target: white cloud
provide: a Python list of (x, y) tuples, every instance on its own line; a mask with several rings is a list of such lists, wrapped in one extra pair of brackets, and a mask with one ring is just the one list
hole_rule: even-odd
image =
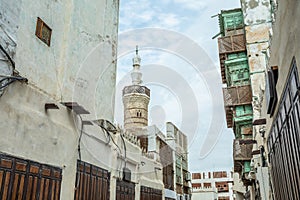
[[(218, 33), (218, 23), (217, 18), (211, 19), (211, 16), (217, 14), (223, 9), (227, 9), (239, 7), (239, 0), (228, 0), (224, 1), (216, 0), (150, 0), (122, 0), (120, 10), (120, 32), (130, 29), (149, 27), (157, 27), (179, 31), (191, 38), (199, 44), (211, 58), (213, 64), (217, 64), (217, 66), (211, 66), (213, 71), (219, 73), (219, 65), (217, 49), (217, 40), (212, 40), (211, 37)], [(180, 58), (175, 56), (170, 56), (163, 52), (154, 52), (141, 51), (142, 65), (159, 64), (172, 68), (184, 78), (188, 83), (196, 96), (197, 103), (199, 107), (198, 111), (190, 105), (185, 111), (180, 110), (179, 102), (176, 98), (172, 98), (155, 87), (151, 92), (152, 100), (153, 105), (159, 105), (165, 109), (167, 120), (174, 121), (179, 128), (182, 120), (178, 117), (183, 112), (190, 111), (189, 120), (193, 120), (200, 113), (199, 128), (198, 133), (190, 143), (190, 163), (191, 171), (196, 171), (208, 169), (215, 169), (224, 167), (230, 169), (232, 166), (232, 143), (233, 135), (231, 130), (226, 129), (220, 134), (218, 143), (208, 157), (202, 160), (199, 160), (200, 149), (208, 133), (210, 122), (212, 118), (212, 107), (220, 109), (220, 115), (225, 115), (221, 100), (219, 105), (212, 105), (211, 100), (213, 97), (209, 92), (205, 84), (205, 76), (209, 76), (210, 70), (202, 74), (202, 77), (187, 63)], [(131, 69), (131, 55), (122, 58), (118, 63), (118, 76), (122, 77)], [(121, 94), (121, 90), (118, 97), (121, 109), (116, 115), (116, 117), (123, 117)], [(174, 85), (179, 84), (173, 78)], [(153, 40), (153, 38), (144, 37), (148, 40)], [(204, 58), (200, 57), (203, 62), (208, 58)], [(132, 41), (134, 47), (136, 41)], [(167, 78), (172, 80), (172, 76)]]
[(210, 3), (210, 1), (193, 0), (174, 0), (175, 3), (182, 4), (180, 5), (188, 9), (193, 10), (199, 10), (203, 9), (208, 6), (206, 5)]

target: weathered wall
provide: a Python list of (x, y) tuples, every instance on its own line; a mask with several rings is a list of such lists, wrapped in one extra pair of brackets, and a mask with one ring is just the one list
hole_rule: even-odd
[[(66, 2), (61, 0), (49, 1), (12, 0), (10, 1), (1, 1), (0, 12), (0, 42), (8, 51), (15, 62), (17, 71), (24, 77), (28, 78), (28, 84), (16, 82), (8, 86), (0, 98), (0, 108), (1, 112), (0, 119), (0, 152), (27, 159), (60, 167), (63, 172), (61, 191), (61, 199), (74, 199), (76, 164), (78, 157), (78, 146), (80, 123), (79, 116), (59, 103), (76, 101), (92, 114), (83, 116), (83, 119), (92, 119), (103, 118), (113, 121), (113, 103), (115, 83), (117, 38), (118, 26), (118, 1), (92, 0), (87, 1), (74, 0)], [(115, 167), (113, 161), (115, 145), (106, 144), (107, 138), (98, 126), (84, 126), (81, 144), (81, 159), (85, 161), (110, 171)], [(37, 17), (41, 18), (52, 30), (52, 35), (50, 47), (45, 44), (35, 36)], [(1, 67), (0, 74), (11, 74), (10, 64), (6, 60), (2, 61), (4, 57), (1, 52)], [(60, 109), (45, 111), (44, 107), (45, 103), (55, 103)]]
[(250, 25), (266, 23), (271, 21), (271, 13), (269, 12), (271, 8), (270, 1), (271, 0), (241, 0), (241, 5), (244, 16), (244, 21), (245, 25)]
[[(28, 0), (23, 0), (22, 8), (19, 13), (20, 17), (20, 27), (17, 34), (18, 42), (18, 49), (16, 55), (16, 66), (21, 75), (29, 79), (29, 83), (39, 88), (56, 100), (61, 101), (75, 101), (81, 104), (96, 116), (101, 117), (105, 117), (112, 120), (113, 114), (113, 101), (115, 80), (116, 62), (116, 55), (118, 16), (118, 1), (98, 1), (94, 0), (86, 1), (74, 0), (67, 3), (61, 0), (53, 1), (48, 1), (44, 0), (36, 2)], [(52, 36), (50, 48), (46, 45), (35, 36), (36, 21), (39, 16), (52, 30)]]
[(241, 182), (240, 175), (237, 173), (233, 173), (233, 186), (232, 188), (235, 194), (236, 193), (244, 194), (246, 190), (245, 185), (244, 187), (242, 180)]
[[(247, 49), (249, 67), (252, 93), (253, 98), (252, 102), (253, 110), (253, 121), (260, 119), (265, 118), (262, 110), (263, 104), (265, 97), (265, 76), (267, 68), (266, 52), (268, 51), (269, 45), (269, 37), (271, 26), (271, 5), (269, 0), (241, 0), (241, 4), (244, 16), (245, 30)], [(257, 145), (253, 145), (253, 150), (259, 150), (260, 146), (265, 145), (265, 141), (266, 142), (259, 132), (262, 127), (260, 126), (253, 126), (253, 139), (257, 141)], [(250, 186), (249, 188), (251, 195), (251, 199), (254, 199), (255, 194), (254, 187)], [(253, 159), (255, 166), (262, 164), (257, 162), (261, 159)], [(267, 194), (266, 200), (269, 199)], [(265, 190), (269, 191), (269, 187)], [(254, 172), (257, 169), (253, 168)], [(263, 180), (266, 182), (267, 180)]]
[[(124, 128), (127, 129), (136, 128), (140, 128), (148, 126), (148, 107), (150, 99), (148, 95), (136, 93), (129, 93), (131, 94), (126, 94), (121, 98), (123, 98), (124, 112)], [(140, 112), (141, 116), (137, 116), (137, 112)], [(143, 89), (142, 86), (141, 89)]]
[[(14, 0), (10, 0), (12, 1), (3, 1), (1, 2), (0, 11), (0, 44), (7, 52), (12, 59), (16, 58), (15, 57), (17, 42), (17, 33), (19, 26), (19, 14), (21, 9), (22, 1)], [(13, 69), (12, 65), (9, 61), (7, 57), (5, 56), (4, 52), (0, 51), (0, 75), (8, 75), (6, 76), (12, 75)], [(8, 81), (3, 81), (0, 85), (0, 86), (4, 85)], [(0, 90), (0, 97), (3, 92), (3, 90)], [(3, 77), (0, 77), (1, 81)]]
[(53, 165), (63, 169), (63, 174), (61, 195), (62, 199), (72, 199), (74, 190), (75, 181), (76, 161), (78, 157), (77, 152), (77, 148), (78, 132), (74, 129), (73, 113), (68, 112), (64, 107), (60, 106), (60, 110), (52, 110), (47, 113), (44, 110), (44, 103), (50, 100), (43, 94), (36, 92), (34, 88), (17, 83), (9, 87), (0, 99), (1, 118), (0, 123), (0, 152), (10, 154), (19, 157)]

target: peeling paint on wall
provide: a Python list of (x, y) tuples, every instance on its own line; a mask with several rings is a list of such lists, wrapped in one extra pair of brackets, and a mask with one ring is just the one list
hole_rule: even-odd
[(271, 21), (271, 6), (269, 2), (269, 0), (241, 0), (241, 4), (244, 16), (244, 21), (245, 25), (259, 24), (269, 22)]

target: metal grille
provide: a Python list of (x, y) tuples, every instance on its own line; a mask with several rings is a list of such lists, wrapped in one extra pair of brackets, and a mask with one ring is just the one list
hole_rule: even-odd
[(58, 200), (60, 199), (60, 194), (62, 175), (62, 170), (58, 168), (51, 166), (42, 164), (28, 160), (25, 160), (6, 155), (0, 154), (0, 199), (3, 200), (19, 199), (20, 200)]
[(224, 53), (228, 54), (229, 53), (245, 51), (246, 49), (245, 35), (243, 34), (237, 34), (239, 35), (234, 35), (222, 37), (218, 38), (219, 54), (224, 54)]
[(135, 198), (135, 184), (131, 182), (121, 181), (123, 180), (117, 180), (116, 195), (116, 200), (134, 200)]
[(75, 195), (74, 198), (76, 200), (88, 200), (92, 199), (97, 200), (108, 200), (109, 198), (110, 190), (109, 192), (110, 178), (110, 173), (106, 170), (90, 164), (82, 161), (77, 161), (77, 167)]
[(140, 199), (141, 200), (162, 200), (162, 190), (152, 188), (144, 186), (141, 186)]
[(269, 158), (271, 165), (271, 170), (273, 190), (276, 199), (300, 199), (299, 189), (300, 187), (300, 162), (299, 164), (300, 156), (300, 135), (299, 137), (300, 129), (300, 110), (299, 85), (299, 80), (295, 60), (293, 60), (292, 68), (279, 106), (279, 110), (272, 126), (268, 139)]
[(223, 88), (223, 92), (224, 104), (226, 106), (231, 106), (242, 105), (251, 104), (252, 100), (252, 96), (251, 87), (250, 85), (243, 85), (245, 86), (240, 86)]

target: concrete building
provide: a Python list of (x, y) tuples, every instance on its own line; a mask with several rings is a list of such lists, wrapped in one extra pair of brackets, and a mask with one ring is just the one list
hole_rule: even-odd
[(232, 200), (234, 199), (233, 194), (233, 179), (232, 172), (220, 171), (217, 171), (213, 172), (208, 172), (192, 173), (192, 185), (193, 191), (192, 196), (194, 200), (194, 191), (198, 197), (200, 193), (204, 193), (206, 196), (208, 192), (209, 193), (211, 197), (214, 192), (211, 192), (215, 190), (217, 191), (217, 198), (215, 199), (222, 200)]
[(180, 200), (187, 200), (191, 199), (191, 175), (188, 169), (188, 145), (187, 136), (178, 129), (175, 125), (170, 122), (167, 122), (166, 128), (167, 132), (166, 139), (167, 144), (172, 148), (173, 152), (173, 163), (172, 161), (173, 165), (174, 179), (173, 177), (174, 183), (174, 187), (177, 194), (177, 199)]
[(209, 187), (207, 188), (192, 188), (192, 200), (216, 200), (218, 199), (218, 195), (217, 190), (216, 188)]

